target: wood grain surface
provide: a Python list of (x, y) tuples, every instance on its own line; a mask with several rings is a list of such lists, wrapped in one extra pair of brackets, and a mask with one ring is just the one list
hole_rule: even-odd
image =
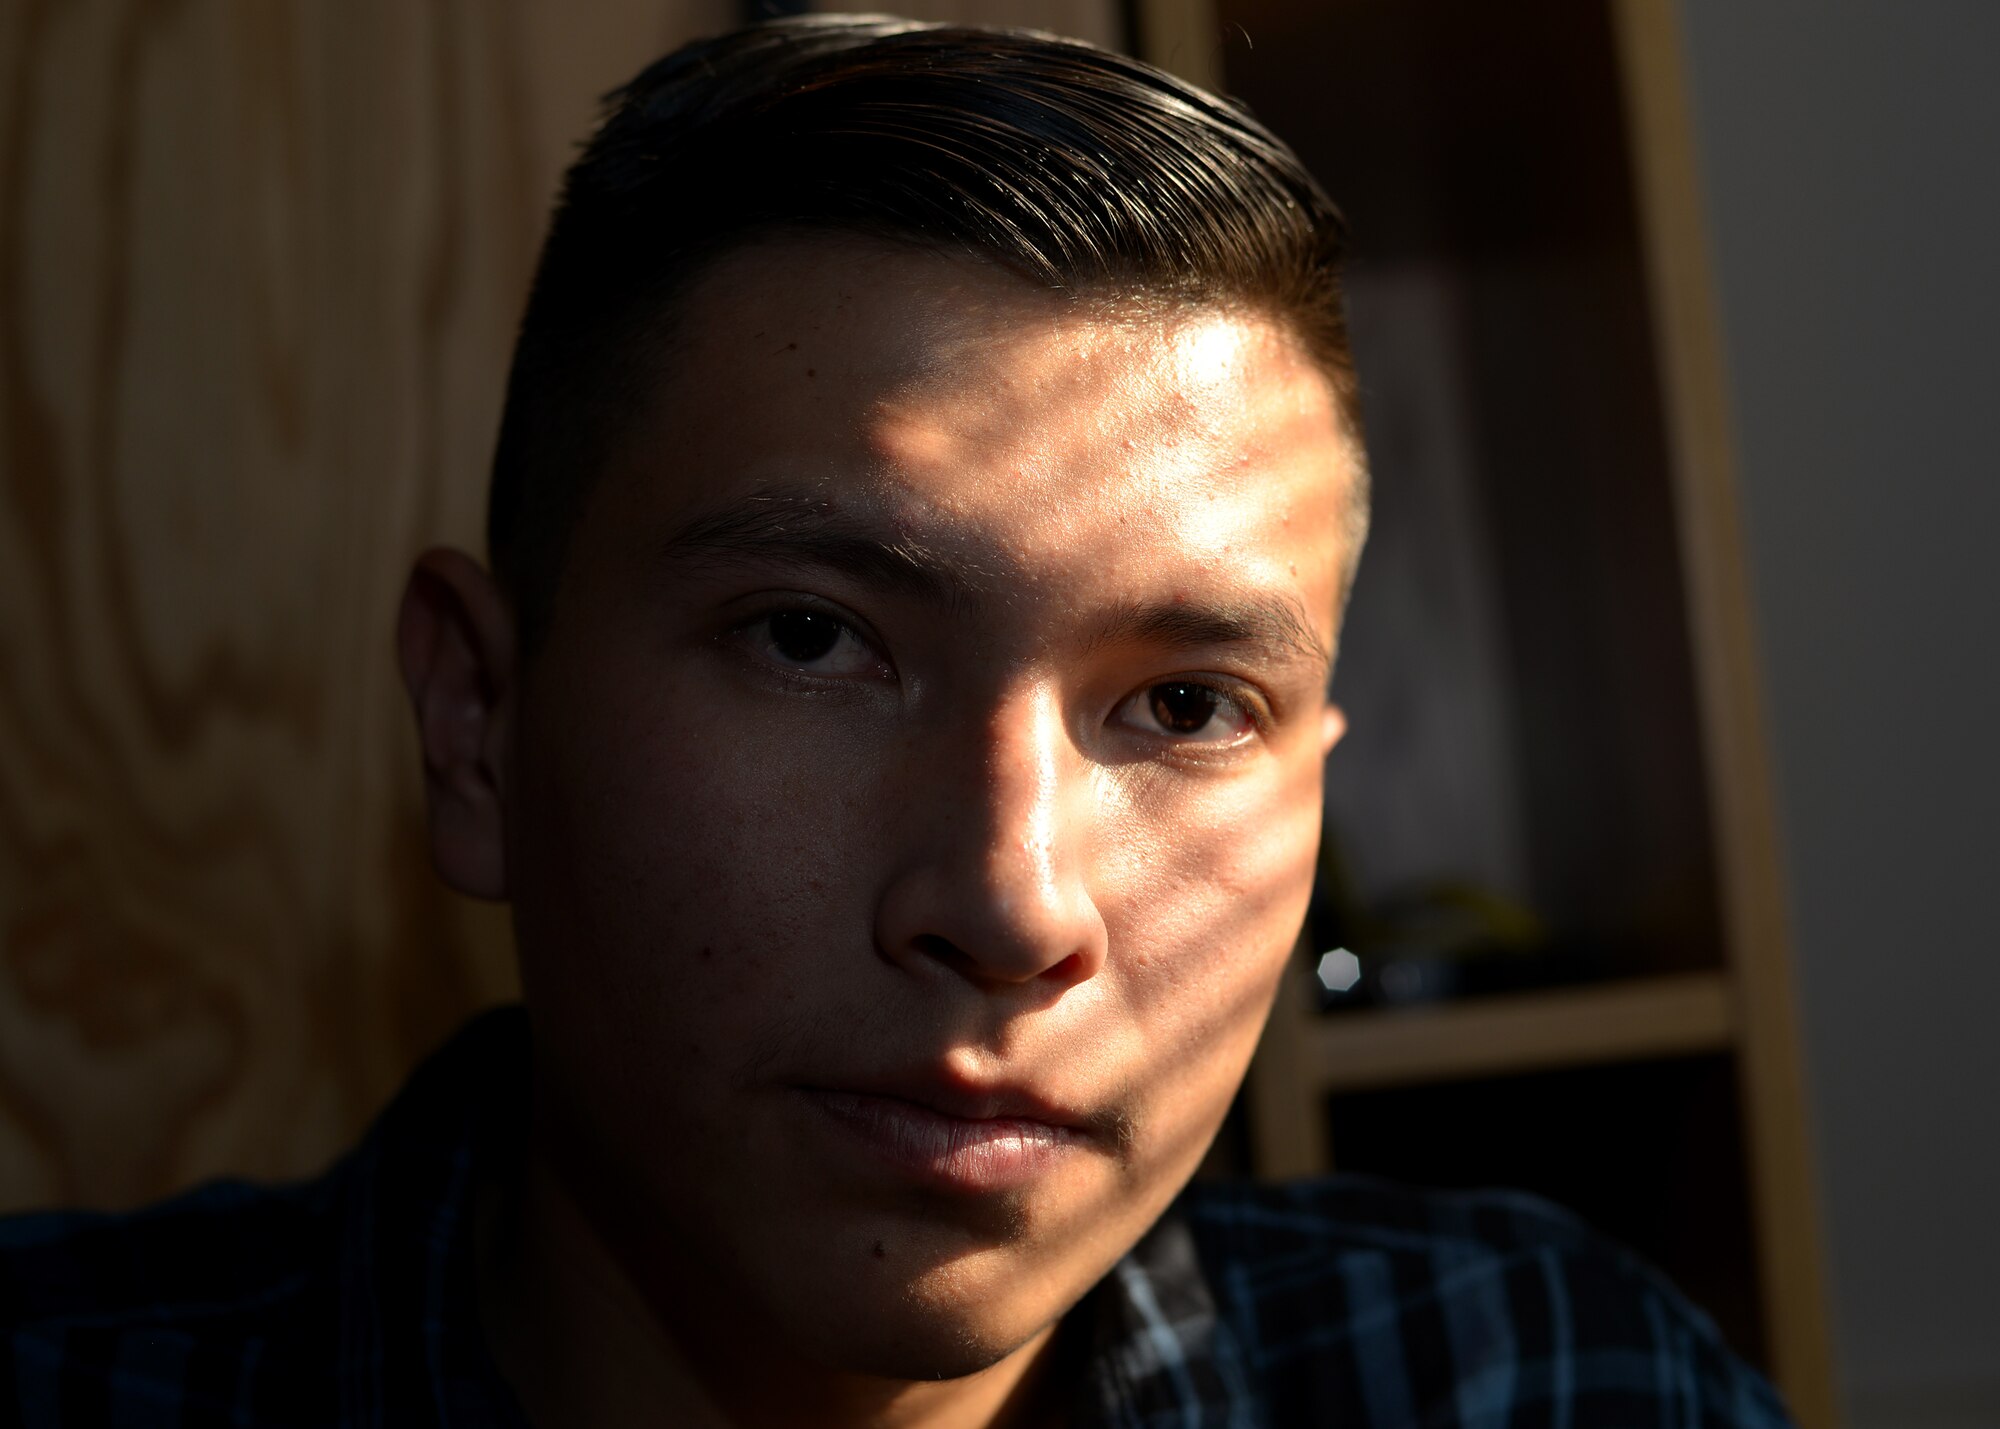
[(311, 1172), (350, 1141), (412, 1065), (472, 1008), (510, 993), (513, 975), (504, 914), (451, 897), (432, 879), (421, 843), (417, 758), (391, 656), (392, 615), (411, 556), (439, 539), (477, 547), (488, 461), (513, 328), (556, 177), (604, 91), (682, 37), (730, 23), (737, 7), (709, 0), (561, 4), (537, 0), (14, 0), (0, 9), (0, 828), (0, 1209), (55, 1201), (124, 1207), (219, 1172), (271, 1177)]

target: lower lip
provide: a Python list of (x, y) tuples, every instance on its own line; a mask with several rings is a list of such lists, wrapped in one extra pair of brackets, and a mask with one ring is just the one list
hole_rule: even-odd
[(834, 1129), (887, 1164), (935, 1188), (968, 1193), (991, 1193), (1018, 1189), (1045, 1175), (1081, 1149), (1086, 1137), (1076, 1129), (1016, 1118), (964, 1119), (894, 1098), (811, 1089), (805, 1094)]

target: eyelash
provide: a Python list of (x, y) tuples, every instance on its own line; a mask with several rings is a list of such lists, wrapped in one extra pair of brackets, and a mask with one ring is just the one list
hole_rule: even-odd
[[(777, 619), (790, 615), (815, 618), (828, 622), (836, 628), (835, 642), (843, 636), (850, 638), (866, 649), (874, 658), (876, 668), (891, 678), (896, 673), (893, 663), (882, 650), (881, 643), (857, 620), (833, 606), (794, 597), (760, 609), (733, 627), (728, 636), (746, 646), (758, 642), (761, 635), (767, 643), (769, 627)], [(829, 683), (854, 679), (855, 675), (828, 675), (815, 672), (779, 657), (761, 654), (767, 664), (795, 680)]]
[[(1241, 726), (1219, 738), (1204, 738), (1201, 730), (1179, 737), (1164, 731), (1144, 730), (1144, 736), (1159, 743), (1172, 761), (1190, 764), (1226, 760), (1246, 746), (1269, 739), (1273, 727), (1272, 711), (1258, 690), (1242, 683), (1199, 675), (1185, 675), (1144, 684), (1119, 702), (1120, 711), (1171, 685), (1206, 689), (1235, 709), (1241, 720)], [(1223, 711), (1217, 710), (1215, 718), (1225, 718)]]

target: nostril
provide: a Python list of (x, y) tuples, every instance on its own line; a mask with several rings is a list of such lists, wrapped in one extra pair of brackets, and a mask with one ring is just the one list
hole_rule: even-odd
[(1044, 978), (1061, 985), (1082, 981), (1088, 974), (1090, 960), (1082, 952), (1071, 954), (1042, 974)]
[(961, 971), (967, 970), (973, 961), (968, 954), (944, 937), (933, 934), (922, 934), (913, 939), (913, 945), (917, 951), (945, 965)]
[[(947, 938), (936, 934), (922, 934), (913, 938), (908, 946), (916, 953), (973, 981), (980, 982), (1027, 980), (996, 975), (994, 969)], [(1080, 981), (1086, 976), (1090, 959), (1082, 953), (1073, 953), (1050, 966), (1039, 970), (1035, 975), (1036, 980), (1048, 980), (1060, 985)]]

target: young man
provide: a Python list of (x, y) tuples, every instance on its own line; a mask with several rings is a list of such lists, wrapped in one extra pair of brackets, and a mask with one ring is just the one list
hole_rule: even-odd
[(409, 583), (398, 640), (422, 745), (435, 865), (456, 888), (513, 903), (527, 1009), (478, 1022), (420, 1072), (354, 1155), (304, 1188), (213, 1188), (123, 1222), (61, 1217), (13, 1226), (5, 1271), (13, 1334), (0, 1397), (27, 1423), (722, 1425), (1780, 1424), (1783, 1411), (1668, 1288), (1552, 1211), (1506, 1196), (1425, 1199), (1370, 1185), (1184, 1190), (1242, 1078), (1303, 916), (1316, 859), (1322, 764), (1343, 726), (1325, 695), (1340, 613), (1365, 529), (1366, 485), (1338, 292), (1339, 216), (1285, 148), (1236, 109), (1134, 62), (1049, 38), (871, 22), (794, 21), (692, 46), (637, 79), (570, 175), (523, 326), (494, 473), (488, 571), (455, 551), (426, 554)]

